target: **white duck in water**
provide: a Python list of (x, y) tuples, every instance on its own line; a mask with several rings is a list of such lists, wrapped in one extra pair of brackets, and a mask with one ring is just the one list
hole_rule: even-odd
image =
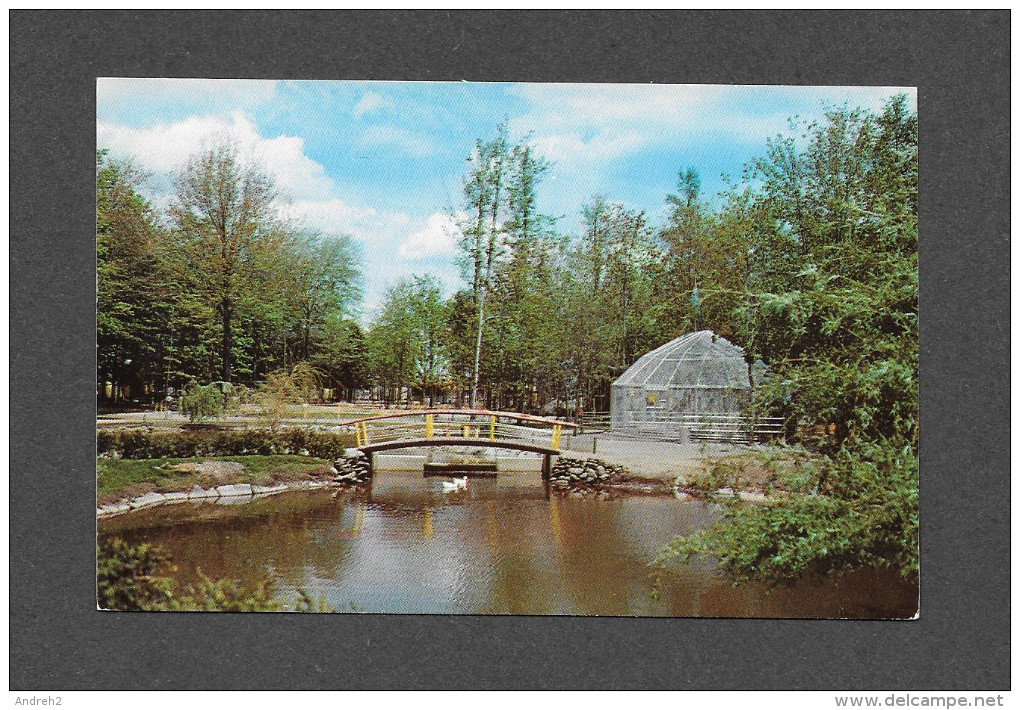
[(455, 478), (450, 482), (443, 481), (442, 485), (444, 492), (451, 492), (459, 490), (463, 490), (467, 488), (467, 477), (465, 476), (460, 478)]

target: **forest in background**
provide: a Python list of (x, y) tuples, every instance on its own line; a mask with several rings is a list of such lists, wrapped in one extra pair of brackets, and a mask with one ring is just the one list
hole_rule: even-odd
[[(769, 364), (780, 377), (795, 363), (801, 372), (795, 396), (808, 418), (842, 426), (850, 421), (847, 399), (840, 408), (811, 392), (846, 387), (845, 376), (876, 378), (869, 389), (879, 394), (886, 379), (911, 375), (909, 355), (905, 371), (857, 367), (876, 360), (891, 366), (885, 335), (903, 334), (907, 351), (916, 351), (916, 119), (899, 96), (878, 115), (855, 109), (832, 109), (820, 124), (797, 126), (794, 135), (775, 138), (726, 193), (706, 201), (695, 168), (681, 169), (675, 194), (664, 195), (668, 220), (655, 226), (646, 215), (598, 194), (579, 207), (584, 225), (580, 235), (558, 233), (555, 219), (536, 210), (537, 195), (549, 166), (523, 139), (513, 142), (502, 124), (491, 139), (476, 141), (463, 181), (459, 248), (465, 286), (447, 299), (437, 278), (426, 273), (395, 282), (367, 327), (356, 320), (361, 290), (358, 244), (348, 237), (310, 233), (282, 219), (272, 179), (255, 165), (244, 164), (227, 141), (197, 155), (177, 174), (172, 206), (158, 212), (141, 197), (144, 176), (101, 150), (97, 152), (98, 396), (154, 402), (193, 383), (228, 382), (255, 388), (271, 373), (306, 363), (315, 368), (331, 399), (350, 399), (367, 388), (387, 403), (440, 401), (522, 411), (549, 411), (559, 402), (599, 412), (608, 409), (608, 385), (643, 353), (688, 331), (709, 328)], [(903, 382), (878, 397), (895, 410)]]

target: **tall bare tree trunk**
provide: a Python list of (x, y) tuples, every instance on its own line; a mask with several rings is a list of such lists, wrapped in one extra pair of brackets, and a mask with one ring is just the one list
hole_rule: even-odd
[(223, 307), (223, 382), (231, 382), (231, 360), (232, 338), (231, 326), (232, 320), (232, 307), (229, 299), (223, 299)]

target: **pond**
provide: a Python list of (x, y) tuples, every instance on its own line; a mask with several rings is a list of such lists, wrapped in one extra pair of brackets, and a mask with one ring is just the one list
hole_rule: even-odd
[(442, 478), (425, 478), (420, 471), (377, 471), (368, 490), (295, 491), (253, 500), (179, 503), (98, 521), (99, 535), (161, 545), (171, 553), (180, 581), (196, 581), (199, 570), (210, 577), (238, 579), (253, 584), (272, 575), (279, 597), (291, 600), (300, 587), (342, 612), (493, 614), (548, 614), (718, 617), (910, 618), (917, 608), (918, 586), (887, 571), (863, 570), (838, 578), (806, 579), (793, 586), (771, 590), (759, 585), (735, 586), (710, 560), (699, 561), (663, 578), (659, 595), (655, 595), (647, 563), (671, 537), (708, 525), (719, 513), (719, 505), (692, 500), (630, 495), (606, 497), (551, 492), (538, 472), (501, 473), (495, 478), (469, 480), (465, 489), (451, 491)]

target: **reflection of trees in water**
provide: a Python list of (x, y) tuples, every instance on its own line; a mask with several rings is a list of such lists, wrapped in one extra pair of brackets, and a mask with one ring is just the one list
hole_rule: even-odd
[(524, 614), (563, 613), (558, 586), (560, 582), (551, 548), (552, 535), (544, 511), (547, 504), (543, 501), (530, 501), (520, 506), (514, 501), (488, 501), (482, 508), (476, 507), (472, 512), (474, 518), (483, 517), (482, 531), (473, 547), (474, 557), (484, 560), (489, 572), (489, 588), (483, 597), (483, 613)]
[(197, 507), (184, 504), (146, 511), (148, 520), (136, 520), (134, 526), (102, 530), (102, 534), (115, 534), (133, 542), (146, 541), (161, 545), (170, 552), (178, 569), (177, 576), (184, 582), (196, 582), (198, 569), (212, 577), (237, 579), (247, 582), (255, 582), (271, 575), (279, 581), (279, 588), (303, 586), (307, 581), (307, 566), (319, 577), (336, 577), (344, 566), (349, 544), (335, 544), (329, 538), (339, 532), (342, 523), (337, 509), (351, 502), (334, 500), (328, 492), (318, 491), (307, 494), (293, 493), (237, 505), (202, 504)]
[(721, 574), (712, 562), (703, 560), (663, 576), (661, 589), (667, 613), (674, 616), (769, 618), (904, 618), (912, 616), (917, 606), (917, 585), (901, 578), (892, 570), (858, 569), (838, 577), (809, 576), (790, 586), (766, 587), (760, 584), (750, 584), (734, 587), (729, 578)]
[(891, 574), (864, 570), (839, 579), (810, 580), (768, 592), (758, 585), (734, 588), (709, 559), (696, 561), (662, 577), (661, 600), (653, 600), (647, 562), (667, 539), (710, 523), (717, 513), (702, 503), (628, 497), (609, 500), (553, 495), (546, 501), (541, 486), (518, 497), (515, 488), (499, 489), (492, 481), (472, 480), (466, 492), (444, 497), (418, 478), (416, 489), (410, 480), (376, 488), (373, 493), (317, 491), (285, 494), (241, 505), (179, 504), (100, 521), (100, 534), (162, 545), (173, 555), (181, 582), (195, 583), (198, 567), (209, 576), (253, 583), (273, 574), (280, 594), (301, 586), (343, 611), (351, 601), (365, 611), (616, 615), (870, 617), (909, 615), (915, 609), (917, 588)]
[[(554, 537), (558, 541), (563, 590), (570, 596), (572, 613), (608, 615), (655, 614), (657, 605), (650, 596), (651, 590), (644, 561), (633, 548), (633, 531), (631, 527), (634, 517), (627, 509), (627, 500), (622, 498), (605, 501), (587, 497), (578, 498), (554, 496), (550, 501), (552, 519), (560, 530)], [(641, 522), (653, 536), (656, 528), (668, 527), (667, 521), (647, 504), (651, 501), (641, 501)]]

